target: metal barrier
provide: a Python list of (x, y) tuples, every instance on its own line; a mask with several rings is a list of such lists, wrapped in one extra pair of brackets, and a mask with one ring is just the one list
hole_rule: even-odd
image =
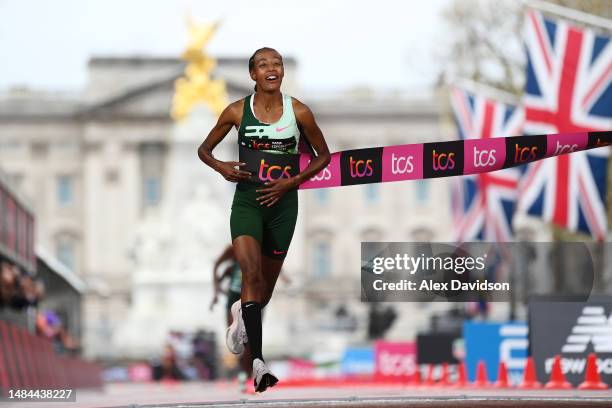
[(102, 369), (98, 364), (75, 357), (64, 356), (56, 354), (51, 341), (34, 335), (19, 327), (0, 320), (0, 389), (60, 389), (97, 388), (102, 386)]

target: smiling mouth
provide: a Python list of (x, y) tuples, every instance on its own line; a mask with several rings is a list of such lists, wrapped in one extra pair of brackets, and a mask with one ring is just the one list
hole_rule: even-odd
[(275, 82), (277, 81), (279, 77), (276, 75), (270, 75), (265, 78), (267, 82)]

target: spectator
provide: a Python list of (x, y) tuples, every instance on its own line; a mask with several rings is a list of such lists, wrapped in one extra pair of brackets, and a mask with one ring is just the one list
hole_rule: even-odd
[(58, 315), (53, 311), (46, 311), (37, 313), (36, 326), (36, 333), (40, 336), (52, 340), (52, 341), (57, 352), (73, 354), (79, 351), (79, 345), (75, 338), (67, 331)]
[(215, 380), (217, 377), (217, 366), (214, 333), (208, 333), (202, 330), (198, 330), (192, 341), (193, 343), (193, 359), (200, 379), (207, 380)]
[(31, 306), (37, 306), (42, 297), (44, 292), (44, 288), (41, 282), (36, 282), (31, 276), (26, 274), (22, 275), (20, 273), (19, 268), (7, 262), (0, 263), (0, 307), (10, 307), (19, 310)]
[(11, 306), (15, 309), (21, 310), (29, 306), (36, 306), (39, 300), (37, 295), (36, 286), (33, 279), (28, 275), (24, 275), (19, 277), (15, 285), (14, 284), (15, 289), (12, 296), (11, 301)]
[(0, 265), (0, 307), (2, 307), (10, 305), (11, 300), (13, 297), (16, 278), (12, 269), (11, 265), (6, 262), (2, 262)]
[(171, 344), (166, 344), (162, 358), (161, 364), (162, 372), (162, 378), (169, 379), (182, 380), (184, 377), (178, 366), (176, 357), (176, 353), (174, 349)]

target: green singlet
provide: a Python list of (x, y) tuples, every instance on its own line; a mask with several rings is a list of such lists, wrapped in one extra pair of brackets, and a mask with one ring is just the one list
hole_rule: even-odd
[[(263, 186), (244, 183), (238, 183), (233, 200), (230, 222), (232, 240), (242, 235), (252, 236), (260, 243), (262, 254), (275, 259), (284, 259), (286, 255), (294, 232), (298, 210), (298, 193), (296, 189), (287, 192), (280, 200), (270, 207), (261, 204), (255, 200), (261, 194), (255, 191)], [(242, 146), (271, 153), (284, 154), (297, 153), (300, 133), (293, 110), (291, 97), (283, 94), (283, 113), (280, 119), (274, 123), (263, 123), (255, 117), (253, 106), (253, 95), (249, 95), (245, 99), (242, 119), (238, 133), (238, 143)]]

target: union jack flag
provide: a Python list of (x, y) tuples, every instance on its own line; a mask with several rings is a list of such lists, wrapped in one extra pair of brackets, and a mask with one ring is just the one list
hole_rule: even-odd
[[(535, 134), (570, 132), (582, 132), (612, 129), (612, 43), (609, 36), (597, 35), (591, 30), (575, 27), (565, 22), (546, 19), (538, 11), (530, 10), (526, 13), (525, 30), (525, 39), (527, 55), (526, 84), (524, 100), (525, 114), (525, 134)], [(607, 225), (605, 200), (608, 148), (593, 150), (555, 157), (531, 164), (521, 182), (519, 209), (572, 231), (582, 231), (600, 239), (604, 238)]]
[[(452, 184), (452, 198), (454, 225), (454, 240), (461, 242), (479, 240), (499, 242), (505, 242), (513, 240), (512, 222), (516, 201), (520, 170), (516, 167), (488, 173), (463, 176)], [(495, 101), (454, 86), (451, 90), (451, 100), (459, 132), (460, 139), (472, 139), (502, 137), (521, 134), (524, 120), (523, 110), (519, 107)]]

